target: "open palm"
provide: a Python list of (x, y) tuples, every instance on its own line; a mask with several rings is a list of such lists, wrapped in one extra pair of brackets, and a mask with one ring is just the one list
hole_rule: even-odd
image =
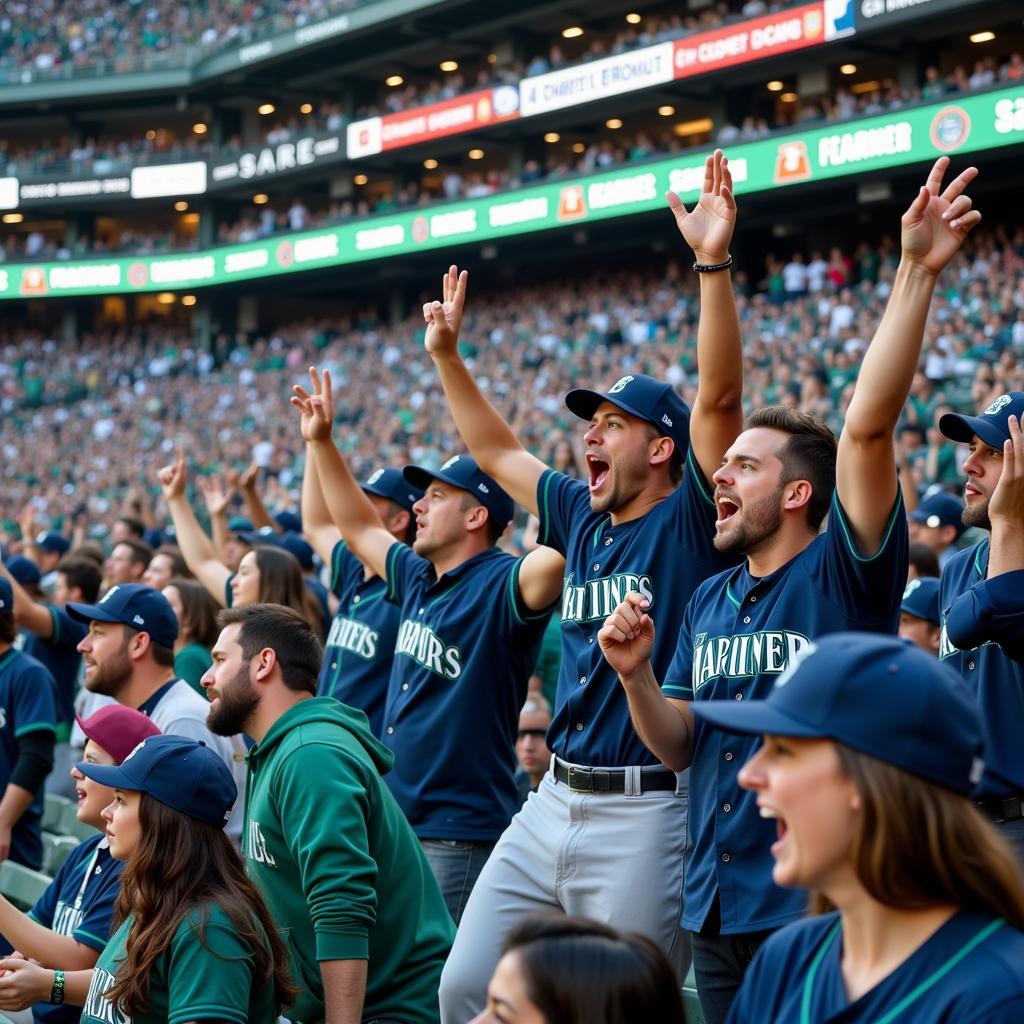
[(981, 213), (972, 209), (972, 199), (963, 191), (977, 175), (977, 167), (968, 167), (941, 192), (942, 179), (949, 165), (949, 157), (941, 157), (935, 163), (926, 182), (902, 219), (901, 243), (904, 257), (933, 274), (938, 274), (949, 262), (959, 249), (967, 235), (981, 220)]
[(294, 385), (291, 402), (300, 412), (302, 437), (307, 443), (330, 440), (333, 424), (333, 392), (329, 370), (324, 369), (322, 377), (312, 366), (309, 371), (312, 389), (310, 393), (300, 386)]
[(732, 178), (727, 159), (719, 149), (707, 159), (701, 195), (693, 210), (688, 212), (676, 193), (668, 192), (667, 197), (681, 234), (688, 245), (692, 248), (699, 263), (715, 264), (726, 261), (736, 221), (736, 206), (732, 191)]
[(460, 333), (468, 279), (468, 271), (459, 272), (453, 264), (442, 278), (442, 300), (425, 303), (423, 307), (424, 318), (427, 325), (425, 340), (426, 350), (432, 355), (439, 355), (454, 350)]

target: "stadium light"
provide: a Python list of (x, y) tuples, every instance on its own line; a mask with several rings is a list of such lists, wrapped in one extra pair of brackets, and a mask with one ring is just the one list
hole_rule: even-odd
[(543, 136), (545, 143), (555, 143), (559, 141), (560, 137), (559, 133), (555, 132), (548, 132)]
[(638, 12), (631, 12), (626, 14), (625, 18), (628, 23), (634, 25), (641, 23), (642, 17)]
[(200, 135), (205, 134), (208, 130), (206, 123), (198, 122), (192, 126), (192, 130), (195, 134)]
[(174, 208), (177, 212), (182, 213), (186, 212), (188, 209), (188, 201), (180, 200), (174, 203)]
[(266, 116), (274, 113), (276, 109), (275, 104), (267, 102), (262, 104), (258, 108), (258, 113), (261, 115)]
[(353, 183), (358, 186), (365, 186), (368, 182), (368, 176), (365, 174), (359, 173), (361, 174), (356, 174), (353, 178)]
[(306, 102), (301, 105), (299, 109), (301, 114), (307, 115), (313, 113), (313, 106), (310, 102)]
[(585, 144), (581, 142), (573, 143), (572, 150), (574, 153), (581, 154), (585, 152), (586, 148)]
[(453, 72), (457, 70), (459, 66), (457, 61), (453, 60), (445, 60), (440, 63), (440, 69), (444, 72)]
[(562, 36), (567, 39), (576, 38), (582, 36), (584, 33), (584, 29), (579, 26), (570, 26), (562, 30)]
[(665, 117), (669, 117), (675, 115), (675, 108), (670, 105), (663, 105), (658, 108), (658, 114)]
[(877, 91), (883, 86), (878, 80), (870, 80), (868, 81), (856, 83), (851, 86), (851, 91), (856, 94)]
[(388, 77), (385, 81), (386, 86), (394, 88), (404, 84), (404, 77), (398, 74), (395, 74)]
[(149, 128), (145, 134), (146, 139), (151, 141), (155, 139), (157, 134), (155, 130)]
[(678, 123), (673, 126), (673, 133), (677, 136), (683, 138), (711, 132), (713, 125), (712, 118), (701, 118), (685, 122)]
[(781, 95), (780, 100), (786, 103), (791, 103), (796, 102), (798, 98), (798, 94), (794, 92), (786, 92)]
[(3, 215), (2, 220), (4, 224), (16, 224), (24, 222), (24, 215), (21, 213), (9, 213)]
[(172, 304), (177, 300), (174, 294), (170, 292), (162, 292), (157, 295), (156, 299), (159, 304), (166, 305)]
[(197, 305), (197, 297), (194, 295), (184, 295), (181, 299), (181, 305), (189, 307)]
[(995, 39), (995, 33), (989, 30), (986, 30), (972, 34), (969, 38), (971, 42), (977, 44), (988, 42)]
[(840, 66), (839, 70), (844, 75), (854, 75), (857, 71), (857, 65), (851, 63), (847, 63)]
[(264, 193), (260, 193), (253, 196), (253, 203), (257, 205), (263, 205), (269, 202), (269, 196)]
[(195, 225), (199, 223), (200, 219), (200, 214), (197, 212), (188, 212), (182, 218), (182, 223), (190, 225)]
[(494, 53), (489, 53), (487, 57), (487, 61), (489, 64), (493, 64), (497, 62), (497, 55)]
[(429, 158), (423, 161), (423, 165), (425, 169), (430, 170), (436, 169), (438, 166), (438, 161), (433, 158)]
[(476, 148), (469, 151), (467, 155), (469, 159), (474, 160), (478, 160), (483, 159), (484, 155), (485, 155), (483, 149)]
[(609, 118), (605, 123), (606, 128), (614, 130), (622, 127), (622, 123), (621, 119), (617, 118)]
[(784, 87), (783, 81), (773, 80), (767, 83), (766, 87), (768, 91), (777, 92), (783, 91)]

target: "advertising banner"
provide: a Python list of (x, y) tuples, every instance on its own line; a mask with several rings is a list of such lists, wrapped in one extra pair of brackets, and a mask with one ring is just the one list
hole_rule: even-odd
[(205, 161), (193, 161), (184, 163), (143, 166), (132, 169), (130, 178), (132, 197), (137, 199), (197, 195), (205, 193), (207, 188), (207, 165)]
[(212, 165), (210, 169), (211, 182), (217, 184), (239, 180), (247, 180), (315, 164), (324, 157), (335, 156), (341, 151), (341, 139), (337, 137), (318, 138), (304, 137), (293, 142), (289, 141), (244, 152), (231, 160)]

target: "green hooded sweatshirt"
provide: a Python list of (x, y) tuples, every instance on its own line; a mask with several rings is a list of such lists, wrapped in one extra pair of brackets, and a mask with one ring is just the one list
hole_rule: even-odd
[(411, 1024), (438, 1024), (438, 990), (441, 971), (456, 931), (419, 843), (381, 776), (392, 767), (393, 755), (371, 735), (365, 714), (327, 697), (302, 700), (280, 717), (249, 755), (243, 848), (249, 874), (265, 899), (293, 959), (293, 980), (302, 990), (286, 1016), (304, 1024), (324, 1021), (325, 1007), (319, 961), (362, 959), (368, 960), (364, 1018), (393, 1018)]

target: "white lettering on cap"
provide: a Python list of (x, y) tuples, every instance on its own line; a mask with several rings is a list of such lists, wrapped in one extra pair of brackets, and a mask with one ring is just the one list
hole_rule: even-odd
[(133, 615), (133, 623), (141, 626), (145, 625), (145, 621), (143, 617), (137, 614)]
[(609, 394), (615, 394), (624, 390), (635, 378), (631, 374), (620, 378), (609, 390)]
[(460, 460), (460, 455), (454, 455), (441, 466), (441, 472), (446, 470)]
[(384, 473), (384, 469), (382, 468), (377, 470), (371, 475), (367, 481), (368, 485), (373, 485), (382, 477)]
[(666, 424), (669, 428), (673, 427), (673, 422), (667, 414), (663, 414), (661, 418), (662, 422)]
[(146, 740), (143, 740), (136, 745), (133, 749), (121, 762), (122, 765), (133, 757), (145, 746)]
[(797, 669), (805, 659), (817, 650), (816, 645), (812, 642), (808, 642), (805, 646), (801, 648), (792, 656), (789, 664), (785, 671), (778, 677), (775, 683), (775, 688), (781, 688), (789, 682)]
[(489, 489), (483, 482), (479, 482), (477, 486), (480, 491), (486, 494), (490, 493)]
[(1013, 398), (1008, 394), (1004, 394), (998, 398), (988, 407), (984, 410), (983, 415), (990, 416), (996, 415), (1007, 406), (1011, 404)]
[(99, 602), (101, 605), (106, 603), (113, 595), (117, 593), (119, 589), (119, 585), (115, 585), (110, 588)]
[(912, 579), (907, 585), (903, 594), (903, 598), (904, 600), (911, 596), (911, 594), (921, 586), (921, 583), (919, 579)]

